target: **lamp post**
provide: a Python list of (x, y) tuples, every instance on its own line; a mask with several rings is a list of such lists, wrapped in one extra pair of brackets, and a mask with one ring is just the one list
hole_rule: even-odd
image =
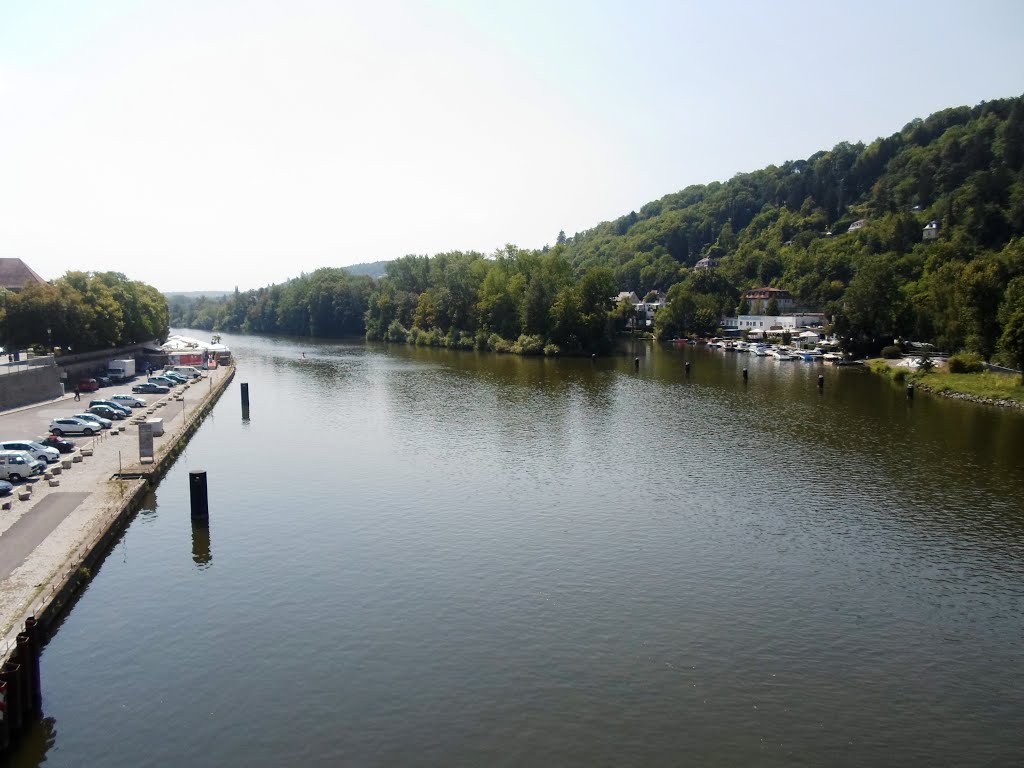
[(50, 326), (47, 327), (48, 345), (48, 354), (53, 354), (52, 335), (52, 330)]

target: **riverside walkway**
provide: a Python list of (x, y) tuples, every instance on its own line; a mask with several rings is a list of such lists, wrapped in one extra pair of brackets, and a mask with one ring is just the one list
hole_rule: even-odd
[[(140, 395), (149, 403), (145, 409), (134, 409), (137, 416), (115, 423), (112, 429), (92, 438), (72, 437), (76, 444), (75, 454), (61, 454), (62, 462), (51, 466), (60, 470), (50, 478), (39, 476), (15, 485), (13, 494), (0, 498), (10, 508), (0, 511), (0, 654), (5, 658), (15, 646), (15, 638), (28, 616), (55, 615), (53, 602), (65, 599), (74, 588), (84, 564), (105, 546), (134, 509), (133, 502), (149, 488), (149, 478), (167, 468), (179, 444), (227, 386), (234, 374), (233, 365), (209, 371), (207, 376), (168, 395)], [(47, 433), (50, 419), (84, 411), (91, 399), (106, 399), (115, 394), (131, 391), (127, 384), (82, 394), (80, 403), (70, 393), (55, 400), (0, 413), (0, 439), (38, 439)], [(138, 417), (162, 418), (164, 434), (154, 438), (155, 460), (139, 461)]]

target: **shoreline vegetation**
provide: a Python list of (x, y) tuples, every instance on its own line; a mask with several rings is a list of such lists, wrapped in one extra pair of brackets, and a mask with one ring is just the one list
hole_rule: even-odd
[(888, 360), (879, 358), (867, 361), (867, 366), (870, 371), (902, 386), (913, 384), (915, 388), (942, 397), (1000, 407), (1024, 409), (1024, 386), (1021, 375), (988, 371), (964, 372), (952, 372), (944, 367), (937, 366), (929, 371), (912, 369), (898, 364), (899, 360)]

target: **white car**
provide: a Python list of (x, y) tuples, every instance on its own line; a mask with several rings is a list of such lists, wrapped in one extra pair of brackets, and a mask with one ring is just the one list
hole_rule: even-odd
[(23, 451), (27, 452), (34, 458), (49, 463), (54, 463), (60, 461), (60, 453), (56, 449), (45, 446), (35, 441), (27, 440), (0, 441), (0, 449), (7, 450)]
[(85, 420), (71, 417), (53, 419), (50, 423), (49, 429), (52, 434), (59, 436), (66, 434), (83, 434), (89, 436), (99, 433), (102, 428), (99, 424), (90, 420)]
[(132, 394), (114, 394), (109, 399), (113, 402), (126, 405), (132, 408), (141, 408), (147, 406), (147, 401), (144, 399)]

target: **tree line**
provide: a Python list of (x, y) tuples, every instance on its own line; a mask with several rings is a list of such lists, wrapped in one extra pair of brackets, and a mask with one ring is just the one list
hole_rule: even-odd
[[(851, 352), (872, 353), (900, 338), (932, 342), (949, 351), (968, 349), (988, 359), (1014, 360), (1013, 340), (1024, 303), (1024, 97), (944, 110), (867, 145), (844, 143), (810, 157), (670, 194), (620, 218), (568, 237), (561, 231), (552, 246), (530, 251), (508, 246), (491, 255), (458, 252), (406, 257), (387, 263), (387, 275), (377, 280), (327, 268), (282, 284), (214, 300), (171, 302), (172, 323), (195, 327), (332, 336), (363, 334), (370, 339), (493, 349), (595, 351), (606, 346), (629, 313), (608, 301), (619, 291), (667, 291), (671, 304), (658, 314), (658, 334), (713, 333), (723, 315), (742, 310), (740, 296), (749, 288), (770, 286), (790, 290), (801, 310), (825, 312)], [(924, 242), (923, 228), (937, 221), (938, 238)], [(705, 257), (713, 266), (709, 271), (692, 270)]]
[(166, 298), (155, 288), (142, 282), (130, 280), (121, 273), (111, 272), (94, 273), (71, 271), (50, 283), (28, 284), (19, 293), (0, 289), (0, 335), (8, 348), (59, 348), (66, 352), (83, 352), (166, 338), (169, 330), (169, 313)]

